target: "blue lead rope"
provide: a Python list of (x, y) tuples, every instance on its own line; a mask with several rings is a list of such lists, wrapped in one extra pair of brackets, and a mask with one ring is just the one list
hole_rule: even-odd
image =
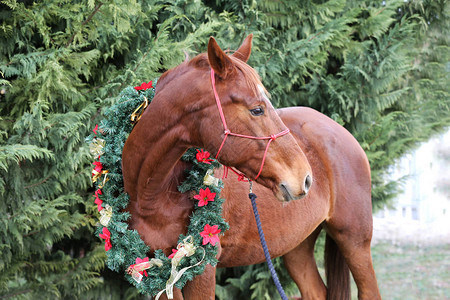
[(272, 263), (270, 255), (262, 228), (260, 219), (256, 204), (256, 200), (257, 196), (253, 193), (251, 191), (251, 186), (250, 189), (249, 197), (251, 201), (256, 222), (261, 243), (267, 263), (272, 276), (274, 282), (277, 288), (278, 292), (283, 300), (288, 300), (288, 299), (282, 287)]

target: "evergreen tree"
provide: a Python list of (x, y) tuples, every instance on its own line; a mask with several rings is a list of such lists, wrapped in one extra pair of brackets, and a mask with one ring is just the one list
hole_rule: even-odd
[(170, 36), (171, 28), (182, 16), (168, 16), (166, 21), (161, 15), (168, 15), (176, 6), (164, 7), (162, 2), (111, 1), (107, 2), (87, 1), (71, 2), (56, 0), (39, 2), (25, 1), (3, 1), (0, 5), (0, 69), (1, 73), (0, 166), (1, 221), (0, 298), (95, 298), (112, 294), (118, 299), (135, 295), (135, 289), (128, 290), (128, 286), (123, 284), (109, 284), (120, 278), (106, 271), (101, 278), (105, 258), (104, 249), (94, 235), (94, 226), (98, 220), (90, 176), (93, 161), (85, 140), (101, 117), (101, 112), (124, 87), (148, 78), (156, 78), (162, 71), (179, 63), (184, 57), (183, 50), (192, 48), (200, 41), (205, 42), (216, 22), (195, 25), (181, 41)]
[[(110, 106), (125, 87), (157, 78), (161, 73), (183, 61), (185, 50), (193, 55), (205, 51), (208, 37), (214, 35), (221, 46), (236, 49), (248, 33), (254, 33), (253, 53), (248, 63), (258, 70), (276, 106), (306, 105), (321, 111), (343, 125), (355, 135), (368, 155), (372, 168), (374, 206), (380, 206), (395, 195), (396, 185), (385, 180), (387, 167), (404, 153), (450, 124), (448, 54), (449, 6), (445, 0), (381, 1), (330, 0), (300, 1), (195, 1), (179, 0), (157, 1), (72, 1), (52, 0), (40, 2), (5, 0), (0, 3), (0, 200), (2, 229), (0, 235), (0, 298), (101, 298), (111, 294), (118, 299), (135, 297), (137, 292), (121, 279), (121, 275), (104, 270), (105, 251), (93, 233), (97, 215), (90, 178), (92, 159), (84, 139), (100, 119), (103, 109)], [(218, 298), (272, 298), (275, 290), (264, 265), (219, 271)], [(287, 284), (286, 274), (282, 272), (283, 284)]]

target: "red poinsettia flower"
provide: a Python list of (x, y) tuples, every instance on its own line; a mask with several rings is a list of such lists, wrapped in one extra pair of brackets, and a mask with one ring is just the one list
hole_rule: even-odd
[(205, 245), (209, 243), (214, 246), (215, 246), (217, 242), (220, 242), (218, 235), (221, 231), (222, 230), (218, 229), (218, 225), (215, 225), (211, 226), (208, 224), (207, 223), (204, 227), (204, 231), (199, 234), (203, 237), (203, 241), (202, 244)]
[(172, 259), (177, 252), (179, 250), (175, 249), (172, 249), (172, 254), (171, 254), (167, 257), (170, 259)]
[[(150, 260), (148, 259), (150, 258), (146, 257), (143, 259), (142, 259), (138, 257), (137, 256), (135, 263), (136, 261), (136, 265), (137, 264), (144, 262), (148, 262)], [(142, 275), (146, 275), (144, 276), (148, 277), (147, 271), (145, 270), (141, 271), (138, 272)], [(134, 266), (133, 264), (132, 266)]]
[(98, 206), (98, 210), (99, 212), (103, 209), (102, 205), (103, 201), (99, 198), (99, 195), (102, 195), (102, 191), (101, 189), (97, 189), (95, 192), (95, 196), (96, 198), (94, 202)]
[(212, 193), (209, 189), (209, 188), (204, 189), (200, 189), (199, 194), (194, 196), (194, 199), (199, 200), (198, 206), (200, 207), (208, 204), (208, 202), (213, 201), (216, 195), (216, 193)]
[(98, 235), (100, 238), (105, 239), (105, 251), (111, 250), (112, 246), (110, 238), (110, 231), (105, 227), (103, 227), (102, 231), (103, 233)]
[(92, 174), (93, 176), (99, 173), (101, 173), (103, 166), (101, 162), (100, 161), (96, 161), (92, 163), (95, 165), (95, 166), (92, 172)]
[(149, 89), (153, 87), (152, 85), (152, 81), (150, 81), (147, 83), (143, 82), (141, 85), (141, 86), (134, 87), (135, 90), (144, 90)]
[(94, 130), (93, 128), (93, 132), (97, 135), (98, 125), (99, 124), (96, 124)]
[(210, 157), (210, 153), (207, 151), (202, 150), (204, 149), (198, 150), (197, 148), (197, 151), (196, 158), (198, 162), (202, 162), (207, 164), (211, 164), (212, 160), (213, 161), (215, 160), (208, 158)]

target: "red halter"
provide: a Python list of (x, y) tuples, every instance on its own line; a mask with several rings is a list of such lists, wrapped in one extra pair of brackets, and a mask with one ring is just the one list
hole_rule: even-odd
[[(215, 82), (215, 76), (214, 71), (211, 67), (211, 81), (214, 94), (216, 102), (219, 112), (224, 128), (224, 138), (220, 146), (215, 158), (218, 159), (220, 153), (223, 147), (226, 140), (229, 135), (237, 137), (244, 138), (259, 140), (269, 140), (266, 147), (262, 160), (261, 166), (259, 171), (257, 175), (254, 180), (256, 180), (260, 175), (262, 171), (267, 154), (271, 142), (277, 138), (287, 134), (291, 131), (288, 128), (274, 135), (263, 137), (258, 137), (239, 134), (231, 132), (228, 128), (222, 108), (220, 100), (216, 89)], [(228, 168), (238, 175), (238, 181), (244, 181), (245, 175), (234, 170), (230, 167), (225, 167), (224, 174), (225, 179), (228, 173)]]

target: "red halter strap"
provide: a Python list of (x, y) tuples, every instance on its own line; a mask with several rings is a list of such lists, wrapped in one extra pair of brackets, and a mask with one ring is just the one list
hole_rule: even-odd
[[(218, 95), (215, 84), (215, 74), (213, 69), (211, 67), (211, 81), (214, 94), (219, 113), (224, 127), (224, 138), (220, 146), (215, 158), (218, 159), (220, 153), (223, 147), (226, 140), (229, 135), (237, 137), (244, 138), (259, 140), (269, 140), (266, 147), (262, 160), (261, 166), (259, 171), (254, 180), (256, 180), (260, 175), (262, 171), (267, 154), (270, 145), (272, 141), (279, 137), (283, 136), (289, 133), (290, 131), (288, 128), (274, 135), (263, 137), (250, 136), (231, 132), (228, 128), (222, 108), (219, 96)], [(238, 175), (238, 181), (244, 181), (245, 175), (236, 171), (229, 167), (225, 167), (224, 174), (224, 179), (228, 173), (227, 169), (231, 169), (234, 173)]]

